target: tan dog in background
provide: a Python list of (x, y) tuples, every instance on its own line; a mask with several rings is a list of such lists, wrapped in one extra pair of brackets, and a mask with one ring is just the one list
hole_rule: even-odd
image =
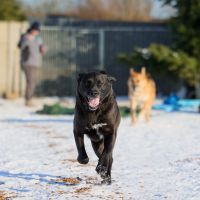
[(149, 75), (146, 74), (146, 70), (144, 66), (141, 70), (141, 74), (133, 70), (135, 69), (130, 69), (130, 76), (128, 80), (128, 94), (130, 102), (131, 118), (132, 125), (136, 123), (137, 119), (137, 117), (136, 113), (138, 108), (140, 109), (140, 113), (145, 120), (148, 121), (150, 117), (152, 105), (153, 105), (156, 95), (156, 87), (155, 82), (151, 79)]

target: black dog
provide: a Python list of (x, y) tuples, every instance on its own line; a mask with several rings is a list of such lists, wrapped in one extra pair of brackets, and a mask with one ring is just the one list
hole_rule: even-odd
[(89, 161), (85, 148), (84, 143), (84, 134), (88, 135), (91, 140), (92, 146), (95, 152), (99, 159), (96, 169), (97, 173), (100, 174), (103, 179), (102, 183), (111, 183), (111, 170), (113, 159), (112, 155), (115, 142), (116, 138), (117, 131), (120, 121), (120, 114), (112, 87), (112, 82), (116, 79), (109, 76), (103, 71), (93, 72), (85, 74), (80, 74), (78, 80), (75, 111), (74, 124), (74, 135), (77, 148), (78, 152), (78, 162), (82, 164), (87, 164)]

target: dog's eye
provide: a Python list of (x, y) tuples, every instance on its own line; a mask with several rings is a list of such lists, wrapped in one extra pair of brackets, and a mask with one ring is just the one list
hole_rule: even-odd
[(86, 83), (86, 87), (90, 87), (92, 85), (92, 81), (91, 80), (87, 80)]
[(97, 81), (97, 86), (100, 87), (104, 84), (100, 81)]

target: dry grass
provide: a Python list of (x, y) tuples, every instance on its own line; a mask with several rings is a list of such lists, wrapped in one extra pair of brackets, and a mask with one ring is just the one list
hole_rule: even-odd
[(92, 188), (88, 187), (83, 187), (81, 188), (77, 188), (75, 191), (76, 194), (85, 193), (83, 192), (87, 192)]
[(68, 185), (72, 184), (71, 185), (79, 184), (80, 182), (81, 181), (75, 178), (60, 178), (56, 180), (56, 182), (61, 183), (70, 184)]
[(4, 192), (0, 191), (0, 200), (6, 200), (6, 197)]
[(106, 20), (130, 21), (148, 21), (152, 20), (151, 16), (152, 4), (153, 6), (152, 0), (111, 0), (107, 1), (103, 0), (79, 0), (79, 4), (78, 5), (72, 12), (72, 14), (79, 18), (85, 19)]
[[(27, 4), (23, 5), (25, 13), (29, 16), (42, 17), (48, 14), (55, 14), (59, 15), (60, 14), (64, 16), (70, 17), (76, 17), (82, 19), (97, 20), (101, 20), (134, 21), (152, 21), (151, 13), (153, 5), (153, 0), (77, 0), (75, 4), (72, 0), (67, 1), (63, 0), (44, 0), (34, 6), (31, 6)], [(61, 8), (60, 4), (62, 6), (62, 10)]]
[(12, 200), (17, 197), (15, 196), (17, 195), (11, 194), (7, 194), (6, 192), (2, 191), (0, 191), (0, 200)]

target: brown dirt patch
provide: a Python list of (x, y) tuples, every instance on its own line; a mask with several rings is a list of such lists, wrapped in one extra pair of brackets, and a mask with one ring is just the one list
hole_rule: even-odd
[(66, 161), (74, 163), (77, 163), (77, 160), (73, 159), (67, 159)]
[(89, 187), (84, 187), (80, 188), (77, 188), (75, 191), (76, 194), (84, 193), (90, 191), (92, 189)]
[(75, 178), (60, 178), (55, 181), (58, 183), (63, 183), (69, 185), (73, 185), (81, 183), (79, 182), (81, 181)]
[(17, 197), (15, 196), (17, 195), (11, 194), (7, 194), (6, 192), (2, 191), (0, 191), (0, 200), (11, 200)]
[(49, 148), (53, 148), (54, 147), (58, 145), (54, 143), (50, 143), (48, 146)]
[(61, 160), (62, 164), (66, 164), (70, 163), (72, 166), (73, 162), (74, 164), (78, 163), (77, 160), (73, 159), (63, 159), (65, 160)]

